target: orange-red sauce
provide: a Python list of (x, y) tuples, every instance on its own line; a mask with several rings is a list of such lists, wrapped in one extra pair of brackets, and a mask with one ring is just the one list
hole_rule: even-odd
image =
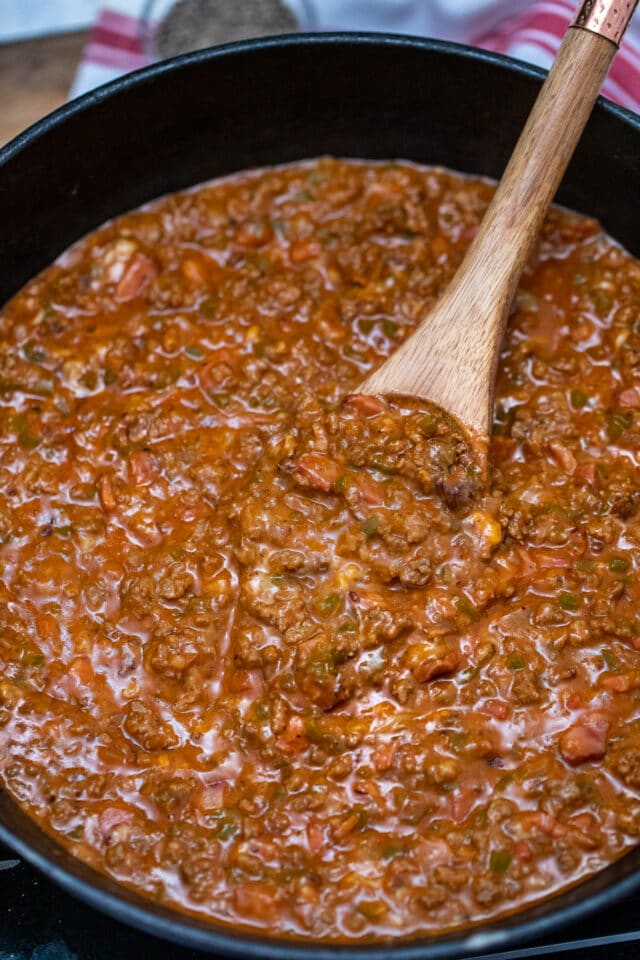
[(497, 392), (489, 490), (468, 496), (469, 465), (425, 412), (339, 403), (408, 335), (451, 278), (492, 196), (488, 183), (406, 164), (368, 164), (325, 160), (236, 176), (158, 201), (108, 224), (77, 244), (9, 303), (0, 316), (0, 780), (41, 825), (80, 858), (155, 899), (223, 923), (325, 941), (435, 933), (513, 910), (587, 876), (621, 855), (640, 834), (640, 668), (639, 545), (640, 265), (585, 217), (554, 209), (520, 284), (504, 345)]

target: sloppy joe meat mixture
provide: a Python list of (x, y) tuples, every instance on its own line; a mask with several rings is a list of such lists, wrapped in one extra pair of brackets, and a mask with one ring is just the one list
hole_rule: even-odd
[(405, 163), (375, 164), (327, 159), (241, 174), (162, 199), (97, 229), (26, 286), (0, 313), (0, 782), (44, 828), (79, 858), (154, 900), (238, 928), (314, 940), (341, 941), (434, 934), (513, 911), (579, 881), (624, 854), (640, 836), (640, 631), (638, 446), (640, 430), (640, 265), (586, 217), (553, 208), (515, 299), (501, 358), (487, 486), (456, 427), (429, 405), (361, 396), (358, 384), (405, 339), (448, 284), (483, 216), (493, 189), (487, 182)]

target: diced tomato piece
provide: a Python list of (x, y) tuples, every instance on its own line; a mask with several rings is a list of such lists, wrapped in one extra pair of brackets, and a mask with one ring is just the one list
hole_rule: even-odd
[(564, 444), (554, 440), (549, 443), (549, 449), (553, 458), (560, 467), (568, 474), (573, 474), (577, 465), (576, 459), (569, 449)]
[(98, 480), (97, 487), (101, 503), (104, 510), (112, 511), (116, 508), (117, 504), (110, 478), (108, 475), (103, 475)]
[(90, 659), (86, 656), (78, 656), (73, 659), (69, 665), (68, 672), (73, 678), (83, 685), (89, 685), (93, 680), (94, 674)]
[(272, 893), (262, 885), (258, 883), (247, 883), (236, 888), (234, 896), (236, 910), (241, 914), (267, 921), (275, 920), (277, 909), (275, 899)]
[(579, 814), (564, 822), (556, 821), (552, 835), (559, 840), (570, 841), (573, 845), (577, 845), (587, 850), (594, 849), (599, 845), (597, 826), (594, 816), (588, 814)]
[(577, 710), (581, 708), (584, 704), (584, 700), (583, 695), (579, 691), (573, 690), (568, 695), (566, 698), (566, 704), (569, 709), (573, 710)]
[(460, 239), (463, 241), (468, 243), (475, 238), (479, 230), (480, 224), (470, 224), (463, 228), (460, 234)]
[(338, 464), (328, 457), (317, 454), (305, 454), (298, 460), (293, 474), (301, 485), (329, 492), (333, 487), (340, 475), (340, 470)]
[(357, 488), (361, 500), (369, 505), (376, 506), (382, 505), (384, 501), (383, 491), (380, 485), (375, 481), (365, 472), (359, 472), (357, 479)]
[[(452, 848), (445, 840), (431, 839), (419, 837), (415, 845), (415, 854), (420, 865), (423, 870), (429, 871), (436, 865), (450, 863), (454, 856)], [(452, 800), (453, 794), (448, 794), (449, 802)]]
[(358, 814), (355, 812), (347, 813), (341, 821), (336, 825), (332, 827), (332, 836), (335, 841), (340, 842), (351, 833), (359, 825), (360, 821)]
[(567, 825), (573, 829), (579, 831), (587, 836), (593, 833), (596, 823), (594, 816), (588, 813), (581, 813), (570, 818)]
[(619, 674), (607, 673), (600, 678), (601, 686), (612, 692), (618, 692), (622, 693), (627, 692), (636, 687), (637, 683), (631, 674)]
[(523, 862), (527, 862), (531, 860), (533, 855), (529, 844), (524, 840), (518, 840), (513, 846), (513, 854), (516, 860)]
[(318, 824), (313, 822), (308, 824), (306, 830), (309, 849), (315, 854), (319, 853), (323, 849), (325, 845), (323, 828)]
[(116, 298), (123, 300), (129, 300), (141, 294), (145, 287), (154, 279), (158, 272), (154, 262), (144, 254), (137, 252), (129, 262), (121, 279), (116, 289)]
[(301, 717), (297, 715), (293, 715), (290, 719), (285, 730), (279, 737), (277, 742), (280, 749), (289, 752), (298, 752), (306, 748), (308, 744), (304, 722)]
[(202, 287), (206, 282), (206, 274), (202, 265), (194, 257), (189, 257), (183, 261), (181, 268), (184, 276), (194, 287)]
[(381, 810), (385, 810), (385, 802), (380, 789), (374, 781), (370, 780), (356, 780), (353, 784), (353, 791), (356, 795), (368, 797), (376, 803)]
[(265, 219), (248, 220), (239, 226), (237, 233), (237, 241), (241, 244), (251, 247), (258, 247), (270, 241), (273, 236), (273, 232), (269, 223)]
[(531, 552), (524, 548), (517, 546), (516, 548), (519, 561), (519, 568), (516, 573), (514, 569), (514, 577), (521, 578), (525, 578), (530, 576), (537, 570), (537, 566)]
[(378, 397), (366, 394), (354, 394), (349, 397), (347, 402), (357, 413), (366, 418), (375, 416), (383, 412), (387, 407), (384, 401)]
[(136, 451), (131, 454), (128, 461), (130, 474), (132, 482), (137, 486), (142, 486), (151, 482), (157, 475), (157, 468), (153, 456), (149, 453)]
[(563, 759), (572, 764), (578, 764), (590, 760), (602, 759), (606, 752), (609, 721), (606, 715), (596, 710), (586, 714), (575, 724), (564, 732), (560, 739), (560, 749)]
[(101, 812), (98, 817), (98, 829), (103, 841), (107, 841), (117, 826), (132, 820), (132, 814), (128, 811), (115, 807), (108, 807)]
[(553, 817), (545, 812), (539, 811), (526, 811), (520, 815), (518, 819), (520, 828), (518, 832), (521, 834), (524, 832), (528, 835), (532, 832), (541, 831), (548, 834), (552, 834), (558, 825), (558, 821)]
[(529, 342), (533, 345), (542, 347), (554, 353), (559, 347), (561, 325), (558, 319), (558, 307), (544, 298), (535, 298), (536, 310), (530, 314), (530, 335)]
[(36, 619), (36, 631), (37, 635), (43, 642), (57, 644), (60, 639), (60, 627), (56, 618), (51, 614), (47, 614), (43, 613), (38, 615)]
[(234, 693), (239, 693), (251, 689), (252, 684), (250, 675), (248, 670), (244, 669), (242, 670), (235, 670), (229, 675), (228, 684), (230, 691)]
[(306, 241), (297, 241), (291, 245), (289, 253), (290, 259), (295, 263), (320, 256), (322, 251), (322, 247), (320, 243), (312, 240)]
[(502, 700), (493, 699), (486, 702), (486, 711), (489, 715), (498, 720), (506, 720), (510, 714), (510, 707)]
[(590, 486), (594, 485), (596, 483), (597, 477), (596, 467), (594, 462), (590, 462), (586, 463), (578, 464), (574, 473), (574, 477)]
[(619, 395), (619, 403), (621, 407), (640, 408), (640, 388), (635, 386), (624, 390)]
[(290, 719), (284, 732), (282, 737), (286, 742), (290, 742), (305, 734), (305, 728), (303, 719), (297, 715), (293, 715)]
[(571, 566), (571, 560), (567, 557), (562, 555), (557, 551), (552, 551), (536, 550), (534, 555), (539, 569), (567, 568)]
[(440, 263), (447, 259), (452, 248), (450, 243), (443, 235), (439, 235), (434, 237), (430, 245), (432, 254), (435, 260)]

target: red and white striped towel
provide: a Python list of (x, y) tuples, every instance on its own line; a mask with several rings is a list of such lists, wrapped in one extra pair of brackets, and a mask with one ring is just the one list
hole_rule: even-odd
[[(319, 29), (370, 29), (413, 33), (458, 40), (546, 67), (550, 65), (568, 25), (575, 15), (577, 0), (464, 0), (369, 0), (366, 4), (353, 0), (316, 0), (316, 18)], [(149, 62), (143, 50), (140, 19), (106, 7), (101, 11), (93, 28), (71, 92), (74, 96)], [(604, 96), (640, 114), (640, 12), (622, 45), (603, 88)]]
[(70, 92), (70, 97), (75, 97), (117, 77), (146, 65), (149, 60), (142, 47), (142, 24), (138, 18), (111, 9), (105, 8), (100, 11), (92, 30)]
[[(474, 45), (549, 67), (557, 51), (568, 24), (574, 17), (577, 5), (571, 0), (537, 0), (527, 9), (498, 23), (492, 30), (476, 36), (469, 41)], [(635, 32), (629, 31), (621, 46), (602, 89), (603, 95), (629, 109), (640, 113), (640, 43)]]

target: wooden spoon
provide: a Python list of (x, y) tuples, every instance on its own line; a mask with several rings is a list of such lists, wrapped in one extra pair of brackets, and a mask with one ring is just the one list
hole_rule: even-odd
[(496, 370), (508, 312), (519, 278), (549, 206), (591, 112), (601, 86), (638, 0), (587, 0), (567, 32), (477, 234), (455, 276), (443, 296), (410, 337), (363, 383), (360, 393), (376, 395), (395, 394), (416, 396), (433, 402), (461, 420), (476, 439), (487, 441), (491, 427)]

